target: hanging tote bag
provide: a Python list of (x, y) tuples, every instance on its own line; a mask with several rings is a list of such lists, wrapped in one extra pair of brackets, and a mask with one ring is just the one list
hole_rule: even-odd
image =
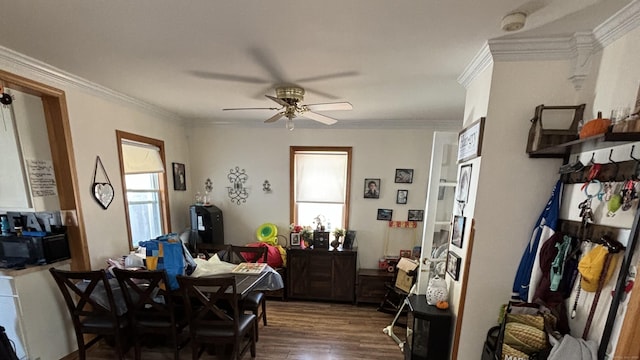
[(542, 276), (539, 266), (534, 266), (540, 263), (538, 259), (541, 245), (555, 233), (557, 227), (563, 183), (558, 180), (544, 209), (537, 221), (533, 229), (530, 239), (522, 257), (514, 281), (512, 298), (523, 301), (533, 302), (532, 298), (535, 291), (535, 287)]

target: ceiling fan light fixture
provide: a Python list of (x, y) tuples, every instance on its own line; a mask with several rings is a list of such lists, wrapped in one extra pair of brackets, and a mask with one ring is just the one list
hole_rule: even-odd
[(522, 12), (515, 12), (507, 15), (502, 19), (501, 26), (502, 30), (509, 32), (517, 31), (523, 28), (525, 24), (526, 18), (526, 14)]
[(286, 123), (286, 127), (289, 131), (293, 131), (295, 126), (292, 118), (287, 118)]

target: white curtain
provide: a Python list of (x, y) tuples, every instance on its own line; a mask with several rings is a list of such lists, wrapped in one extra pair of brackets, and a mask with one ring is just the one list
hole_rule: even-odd
[(297, 153), (295, 156), (296, 202), (340, 203), (345, 203), (345, 198), (347, 163), (347, 153), (322, 154), (318, 153)]
[(127, 141), (122, 141), (122, 149), (124, 168), (125, 174), (156, 173), (164, 172), (164, 165), (160, 155), (159, 148), (151, 145)]

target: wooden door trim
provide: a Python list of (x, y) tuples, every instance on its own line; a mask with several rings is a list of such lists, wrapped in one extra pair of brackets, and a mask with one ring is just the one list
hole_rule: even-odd
[(73, 221), (67, 221), (67, 232), (72, 260), (71, 265), (71, 270), (89, 270), (91, 267), (85, 227), (81, 209), (80, 190), (77, 176), (65, 91), (24, 77), (0, 70), (0, 81), (3, 86), (30, 94), (41, 98), (42, 100), (53, 165), (54, 165), (60, 208)]

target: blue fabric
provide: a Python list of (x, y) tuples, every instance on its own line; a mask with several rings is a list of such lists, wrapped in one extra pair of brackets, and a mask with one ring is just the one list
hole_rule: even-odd
[(513, 293), (512, 298), (524, 301), (528, 301), (529, 287), (533, 267), (535, 263), (541, 239), (544, 243), (548, 238), (540, 239), (543, 235), (545, 228), (549, 228), (555, 232), (557, 225), (560, 208), (560, 202), (563, 184), (560, 180), (558, 180), (544, 209), (538, 219), (532, 231), (531, 237), (527, 247), (525, 249), (518, 268), (513, 285)]
[[(179, 288), (176, 276), (185, 274), (185, 261), (183, 249), (183, 245), (176, 233), (163, 235), (151, 240), (139, 242), (139, 246), (146, 248), (147, 267), (151, 270), (165, 270), (167, 274), (170, 289), (174, 290)], [(151, 258), (157, 258), (157, 266), (153, 268)]]

